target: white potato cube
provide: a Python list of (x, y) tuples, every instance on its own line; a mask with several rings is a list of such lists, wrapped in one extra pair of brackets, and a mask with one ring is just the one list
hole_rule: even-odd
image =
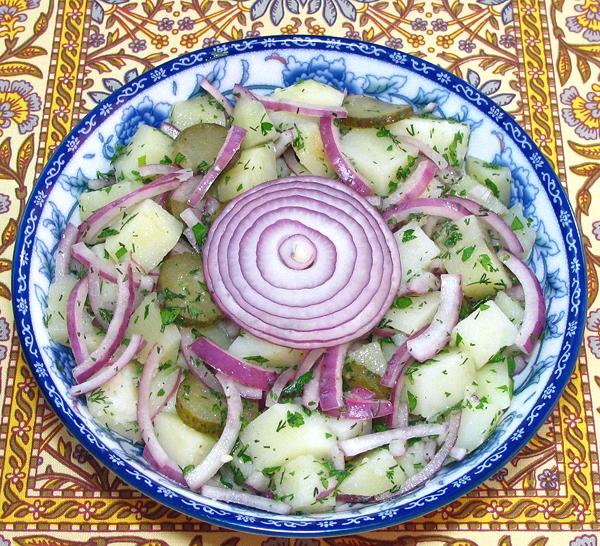
[(402, 269), (402, 274), (403, 284), (408, 282), (430, 268), (432, 261), (440, 255), (440, 250), (436, 243), (429, 238), (422, 229), (416, 220), (412, 220), (395, 232), (394, 236), (398, 245)]
[(431, 292), (420, 296), (404, 296), (397, 298), (392, 306), (385, 314), (383, 321), (386, 325), (398, 330), (407, 335), (411, 335), (425, 326), (431, 323), (439, 305), (440, 292)]
[(258, 338), (247, 332), (243, 332), (237, 337), (229, 347), (228, 351), (233, 355), (239, 358), (270, 367), (290, 367), (298, 365), (306, 352), (281, 346)]
[(84, 220), (89, 217), (92, 213), (122, 196), (130, 193), (136, 189), (143, 186), (143, 182), (128, 180), (122, 182), (118, 182), (103, 189), (85, 192), (80, 196), (79, 209), (81, 219)]
[(170, 116), (172, 124), (176, 126), (179, 130), (183, 130), (193, 125), (204, 123), (211, 123), (223, 126), (227, 126), (227, 115), (221, 104), (208, 94), (202, 94), (173, 104), (172, 110)]

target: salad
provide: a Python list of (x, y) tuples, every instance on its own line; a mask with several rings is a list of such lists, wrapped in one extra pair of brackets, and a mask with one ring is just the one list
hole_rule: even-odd
[(537, 235), (519, 203), (511, 205), (511, 171), (471, 155), (469, 126), (403, 105), (343, 93), (314, 80), (303, 81), (264, 97), (236, 84), (230, 101), (204, 79), (199, 93), (173, 105), (168, 122), (157, 128), (141, 124), (129, 143), (116, 149), (109, 173), (99, 173), (79, 199), (78, 215), (66, 228), (57, 249), (55, 276), (49, 290), (46, 320), (51, 339), (70, 348), (74, 357), (72, 397), (85, 397), (90, 415), (99, 423), (143, 446), (144, 459), (161, 474), (208, 497), (282, 514), (341, 510), (356, 502), (372, 502), (402, 496), (430, 480), (445, 465), (461, 459), (485, 442), (511, 403), (514, 377), (523, 370), (545, 324), (545, 304), (539, 283), (526, 262)]

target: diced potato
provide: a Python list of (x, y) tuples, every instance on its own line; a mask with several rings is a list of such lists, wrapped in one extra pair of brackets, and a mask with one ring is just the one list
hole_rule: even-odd
[(496, 304), (512, 323), (519, 327), (522, 322), (524, 314), (524, 309), (522, 305), (503, 291), (500, 291), (496, 296), (494, 300)]
[(140, 125), (131, 141), (117, 158), (113, 160), (113, 164), (117, 181), (128, 180), (136, 180), (140, 178), (139, 173), (139, 169), (141, 166), (158, 163), (166, 157), (170, 157), (172, 152), (173, 140), (160, 130), (150, 126), (143, 124)]
[(438, 308), (440, 295), (439, 292), (432, 292), (419, 296), (404, 296), (396, 299), (393, 305), (386, 313), (383, 319), (384, 324), (402, 332), (407, 335), (411, 335), (430, 323)]
[(478, 299), (489, 296), (493, 296), (500, 290), (510, 287), (512, 283), (505, 267), (498, 259), (496, 254), (486, 241), (486, 235), (476, 216), (468, 216), (459, 220), (445, 223), (437, 234), (436, 240), (441, 244), (445, 245), (447, 251), (442, 254), (441, 258), (448, 273), (460, 274), (463, 291), (465, 296)]
[(94, 420), (112, 430), (136, 441), (139, 437), (139, 428), (137, 422), (138, 385), (140, 374), (136, 363), (130, 363), (115, 376), (101, 387), (93, 391), (87, 395), (87, 409)]
[(469, 145), (470, 135), (470, 129), (468, 125), (449, 120), (430, 118), (421, 118), (411, 117), (397, 122), (387, 127), (395, 136), (403, 136), (407, 135), (420, 140), (445, 157), (451, 167), (458, 167), (462, 166)]
[(68, 274), (55, 281), (50, 285), (48, 295), (48, 303), (46, 312), (48, 332), (52, 340), (60, 344), (65, 345), (69, 344), (66, 320), (68, 299), (72, 291), (78, 280), (74, 275)]
[(494, 404), (486, 404), (482, 402), (476, 404), (469, 404), (461, 410), (461, 420), (455, 448), (463, 448), (469, 453), (481, 445), (494, 429), (502, 413)]
[(318, 458), (327, 457), (335, 446), (336, 439), (330, 432), (325, 420), (318, 413), (306, 414), (302, 407), (296, 404), (275, 404), (265, 411), (243, 429), (240, 435), (241, 442), (247, 445), (246, 454), (250, 457), (255, 466), (260, 470), (279, 466), (301, 455), (312, 455)]
[(400, 257), (402, 269), (402, 282), (404, 284), (419, 276), (431, 266), (431, 262), (440, 255), (440, 250), (436, 243), (429, 238), (421, 228), (419, 224), (416, 220), (412, 220), (398, 230), (394, 235), (399, 248)]
[(351, 495), (372, 496), (377, 495), (398, 487), (405, 481), (406, 477), (395, 458), (390, 454), (389, 450), (381, 448), (368, 452), (352, 461), (349, 474), (341, 483), (337, 490), (341, 494)]
[(154, 429), (158, 440), (160, 444), (174, 462), (183, 469), (191, 465), (197, 465), (204, 460), (216, 442), (213, 436), (198, 431), (188, 426), (174, 413), (162, 411), (154, 420)]
[(322, 141), (319, 126), (317, 122), (312, 120), (305, 121), (301, 120), (294, 123), (295, 137), (292, 146), (298, 157), (300, 163), (310, 171), (313, 175), (326, 177), (330, 178), (335, 177), (335, 172), (326, 155)]
[(118, 198), (130, 193), (143, 185), (141, 181), (137, 181), (127, 180), (129, 181), (118, 182), (112, 185), (102, 189), (93, 191), (88, 191), (83, 193), (80, 198), (79, 207), (80, 217), (82, 221), (88, 218), (92, 213)]
[(335, 507), (335, 495), (331, 494), (323, 498), (317, 498), (320, 494), (334, 484), (333, 479), (329, 477), (329, 473), (323, 461), (310, 455), (303, 455), (290, 461), (274, 474), (272, 482), (276, 496), (291, 505), (293, 511), (307, 513), (326, 512)]
[(162, 363), (169, 362), (176, 362), (178, 355), (181, 338), (178, 327), (174, 324), (163, 325), (159, 306), (157, 302), (157, 293), (151, 293), (146, 296), (132, 315), (126, 331), (125, 337), (130, 339), (133, 334), (139, 334), (143, 336), (147, 342), (146, 346), (140, 353), (138, 357), (138, 361), (144, 361), (154, 344), (158, 343), (162, 348), (160, 355), (160, 359)]
[(230, 168), (222, 173), (217, 182), (217, 191), (218, 199), (222, 202), (228, 202), (242, 193), (262, 183), (273, 180), (277, 177), (275, 151), (272, 143), (259, 147), (243, 150), (237, 162), (233, 164)]
[(522, 204), (520, 203), (515, 203), (503, 216), (503, 218), (514, 232), (523, 247), (524, 251), (522, 257), (527, 258), (530, 254), (533, 247), (536, 241), (536, 232), (535, 228), (532, 224), (531, 220), (525, 217)]
[(478, 182), (489, 188), (495, 196), (507, 207), (510, 200), (512, 180), (512, 174), (508, 167), (496, 165), (471, 156), (467, 156), (466, 161), (466, 172)]
[(472, 383), (475, 377), (475, 367), (469, 355), (453, 348), (439, 353), (436, 357), (421, 364), (414, 364), (407, 371), (406, 389), (410, 412), (429, 419), (446, 411), (463, 400), (466, 387)]
[(392, 193), (410, 173), (416, 163), (418, 152), (415, 148), (400, 144), (385, 132), (374, 128), (351, 129), (342, 138), (341, 147), (344, 154), (352, 164), (371, 184), (375, 193), (382, 196)]
[(258, 338), (247, 332), (242, 332), (233, 342), (229, 347), (228, 351), (233, 355), (245, 360), (263, 365), (269, 367), (290, 367), (298, 365), (305, 353), (296, 349), (292, 349), (274, 344)]
[(206, 325), (199, 328), (198, 329), (201, 335), (209, 339), (215, 343), (221, 348), (228, 349), (231, 344), (231, 339), (226, 335), (225, 331), (221, 325), (218, 323), (216, 324)]
[(341, 107), (344, 99), (344, 94), (331, 86), (312, 80), (302, 80), (290, 86), (276, 89), (273, 93), (273, 97), (283, 100), (320, 106)]
[(105, 243), (105, 249), (114, 260), (119, 261), (129, 252), (134, 260), (146, 271), (150, 271), (157, 266), (177, 243), (183, 230), (183, 224), (151, 199), (146, 199), (124, 214), (112, 227), (117, 233), (106, 238)]
[(384, 356), (379, 342), (375, 341), (370, 343), (362, 345), (355, 350), (348, 353), (346, 358), (353, 361), (379, 376), (383, 376), (387, 367), (387, 360)]
[(227, 115), (221, 104), (208, 94), (202, 94), (183, 101), (175, 102), (170, 115), (171, 123), (181, 130), (200, 123), (213, 123), (223, 126), (227, 126)]
[(451, 343), (470, 354), (478, 368), (484, 365), (493, 356), (505, 347), (512, 345), (515, 341), (517, 334), (517, 328), (513, 324), (493, 301), (489, 301), (482, 304), (472, 313), (457, 324), (451, 335)]
[(509, 373), (508, 361), (504, 359), (497, 362), (488, 363), (477, 371), (475, 379), (476, 388), (476, 394), (482, 401), (492, 404), (497, 408), (503, 410), (509, 407), (511, 402), (513, 387), (513, 381)]
[(329, 429), (339, 441), (344, 440), (371, 433), (372, 423), (370, 419), (361, 420), (347, 419), (323, 415), (324, 418)]
[(406, 446), (406, 450), (404, 454), (396, 459), (400, 467), (405, 474), (407, 478), (411, 477), (416, 474), (429, 462), (425, 460), (425, 441), (418, 441)]
[(237, 100), (233, 115), (233, 124), (245, 129), (246, 133), (241, 148), (246, 149), (265, 144), (276, 139), (278, 134), (265, 108), (261, 102), (241, 96)]

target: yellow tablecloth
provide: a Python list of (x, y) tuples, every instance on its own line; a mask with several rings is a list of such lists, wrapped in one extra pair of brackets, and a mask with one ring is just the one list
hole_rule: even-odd
[[(0, 373), (0, 546), (83, 545), (215, 545), (316, 546), (320, 544), (357, 545), (597, 546), (600, 541), (600, 485), (596, 428), (600, 423), (600, 301), (597, 297), (600, 265), (600, 186), (593, 187), (600, 177), (600, 1), (594, 0), (377, 0), (367, 3), (351, 0), (0, 0)], [(73, 440), (44, 402), (22, 357), (13, 323), (9, 277), (15, 233), (29, 189), (53, 150), (79, 118), (125, 81), (163, 61), (191, 49), (248, 36), (297, 33), (338, 35), (376, 42), (429, 59), (464, 78), (504, 106), (525, 127), (556, 168), (569, 193), (584, 232), (589, 280), (588, 328), (576, 371), (558, 407), (534, 439), (510, 464), (473, 493), (428, 516), (397, 527), (359, 537), (319, 540), (267, 539), (220, 529), (186, 518), (138, 494), (106, 470)]]

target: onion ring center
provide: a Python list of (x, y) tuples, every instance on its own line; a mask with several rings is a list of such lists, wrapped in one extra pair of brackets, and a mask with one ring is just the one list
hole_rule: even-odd
[(288, 267), (296, 270), (307, 269), (313, 264), (317, 256), (317, 250), (315, 245), (309, 238), (302, 234), (294, 234), (285, 239), (280, 245), (278, 249), (279, 255), (283, 263)]

